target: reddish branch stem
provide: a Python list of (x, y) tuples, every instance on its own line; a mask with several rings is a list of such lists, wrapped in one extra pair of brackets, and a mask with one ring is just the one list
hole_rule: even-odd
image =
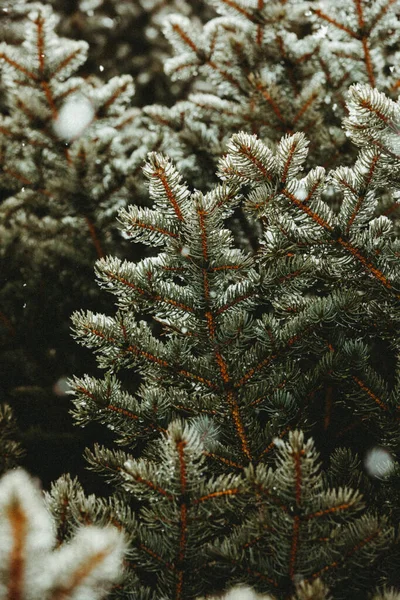
[(106, 255), (104, 253), (94, 225), (89, 218), (90, 217), (85, 216), (85, 218), (90, 234), (91, 237), (98, 256), (98, 258), (102, 258)]

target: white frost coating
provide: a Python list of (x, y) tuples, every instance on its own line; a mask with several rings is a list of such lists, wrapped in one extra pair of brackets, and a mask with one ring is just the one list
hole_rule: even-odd
[(324, 26), (326, 25), (322, 26), (316, 31), (316, 32), (314, 36), (317, 39), (321, 39), (327, 37), (328, 31), (329, 30), (328, 26)]
[(271, 244), (273, 244), (275, 241), (275, 237), (274, 233), (270, 230), (266, 230), (264, 234), (265, 237), (267, 242)]
[(115, 527), (101, 528), (89, 526), (80, 530), (70, 544), (62, 546), (60, 550), (53, 552), (46, 562), (46, 570), (40, 573), (39, 586), (43, 587), (43, 591), (51, 589), (74, 589), (73, 593), (67, 596), (69, 600), (98, 600), (104, 596), (111, 583), (117, 580), (121, 572), (122, 562), (125, 549), (125, 543), (122, 535)]
[(280, 448), (284, 449), (286, 446), (285, 442), (280, 438), (276, 437), (272, 440), (276, 448)]
[(93, 105), (87, 97), (81, 95), (77, 96), (77, 95), (67, 99), (67, 100), (60, 110), (57, 118), (54, 122), (53, 126), (55, 134), (60, 138), (64, 140), (70, 141), (79, 137), (93, 120), (95, 112)]
[(378, 479), (383, 479), (390, 474), (394, 467), (394, 462), (393, 458), (389, 452), (385, 449), (380, 447), (375, 447), (368, 451), (365, 457), (364, 461), (364, 465), (366, 470), (369, 475)]
[(400, 128), (399, 123), (393, 123), (386, 129), (386, 135), (385, 142), (389, 150), (397, 154), (400, 154)]
[(19, 469), (7, 472), (0, 481), (0, 573), (4, 567), (4, 563), (11, 549), (10, 545), (14, 539), (12, 523), (13, 518), (25, 521), (26, 532), (25, 537), (25, 545), (29, 550), (28, 558), (34, 554), (48, 551), (52, 548), (55, 538), (51, 519), (45, 507), (41, 491), (25, 471)]
[(0, 481), (0, 598), (9, 598), (12, 591), (10, 587), (12, 561), (21, 557), (22, 571), (17, 583), (16, 596), (21, 600), (42, 600), (46, 598), (61, 597), (65, 600), (102, 600), (114, 582), (120, 579), (126, 545), (123, 535), (115, 528), (82, 527), (72, 541), (54, 550), (55, 542), (55, 534), (52, 517), (46, 508), (43, 496), (39, 488), (24, 470), (20, 469), (6, 473)]

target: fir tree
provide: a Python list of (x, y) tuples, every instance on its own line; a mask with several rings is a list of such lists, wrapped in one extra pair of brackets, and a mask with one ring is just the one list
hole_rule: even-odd
[[(312, 446), (304, 444), (302, 434), (291, 431), (300, 426), (311, 430), (317, 439), (325, 438), (325, 452), (346, 440), (343, 424), (359, 430), (355, 450), (365, 434), (397, 454), (399, 447), (398, 378), (398, 343), (393, 337), (399, 318), (398, 242), (388, 217), (375, 215), (383, 181), (390, 192), (395, 186), (399, 159), (387, 146), (387, 129), (398, 106), (366, 86), (354, 86), (349, 93), (349, 135), (359, 141), (364, 135), (379, 143), (369, 143), (360, 152), (354, 167), (338, 167), (327, 175), (321, 166), (302, 174), (309, 144), (302, 133), (283, 137), (274, 152), (255, 136), (242, 132), (232, 137), (218, 170), (222, 183), (206, 194), (191, 192), (170, 160), (152, 153), (145, 168), (154, 209), (131, 207), (120, 212), (120, 220), (131, 239), (162, 248), (157, 256), (133, 263), (112, 258), (100, 259), (96, 267), (100, 285), (117, 297), (118, 311), (114, 317), (80, 312), (73, 317), (77, 339), (97, 352), (99, 366), (107, 371), (106, 379), (74, 379), (76, 418), (80, 424), (99, 419), (117, 434), (118, 442), (154, 456), (153, 443), (175, 418), (187, 418), (202, 438), (207, 459), (206, 479), (243, 475), (247, 481), (247, 502), (240, 512), (240, 522), (225, 511), (227, 533), (195, 555), (215, 587), (217, 581), (255, 583), (283, 598), (293, 592), (298, 576), (309, 582), (320, 576), (329, 585), (335, 597), (349, 596), (393, 577), (381, 560), (389, 554), (398, 562), (398, 546), (389, 527), (395, 524), (396, 500), (379, 509), (370, 494), (370, 504), (381, 516), (366, 511), (355, 521), (351, 510), (360, 510), (356, 496), (346, 488), (332, 493), (318, 474)], [(210, 591), (191, 584), (190, 559), (183, 569), (184, 554), (191, 554), (191, 534), (184, 480), (196, 484), (178, 451), (173, 472), (178, 472), (179, 546), (169, 555), (169, 542), (155, 536), (146, 552), (157, 561), (162, 579), (158, 589), (169, 597), (188, 598)], [(241, 203), (263, 227), (259, 252), (255, 257), (235, 248), (232, 234), (223, 224)], [(159, 471), (146, 461), (132, 471), (140, 486), (123, 488), (136, 492), (131, 501), (149, 503), (154, 495), (168, 499), (169, 487), (160, 479), (165, 459), (158, 450)], [(124, 454), (100, 448), (88, 456), (91, 466), (111, 479), (131, 478), (131, 459)], [(135, 368), (143, 378), (137, 394), (126, 393), (117, 378), (119, 371)], [(341, 191), (342, 203), (336, 214), (322, 198), (328, 184)], [(383, 347), (396, 372), (391, 373), (378, 357)], [(160, 503), (159, 528), (173, 522)], [(239, 485), (231, 487), (226, 479), (225, 494), (243, 496)], [(393, 463), (383, 479), (398, 480), (398, 467)], [(145, 530), (150, 515), (147, 506), (138, 526)], [(377, 103), (380, 108), (378, 123), (366, 118), (367, 110), (375, 115)], [(365, 564), (375, 565), (373, 582), (365, 571)], [(271, 460), (278, 461), (274, 477), (266, 468)], [(345, 519), (346, 527), (336, 531), (335, 519)], [(146, 559), (137, 558), (138, 568), (146, 569)], [(170, 589), (165, 571), (172, 577), (175, 588)], [(213, 536), (203, 521), (204, 536)], [(331, 468), (339, 468), (337, 456)], [(181, 557), (177, 567), (172, 556)]]
[[(16, 17), (26, 16), (24, 42), (3, 44), (0, 51), (6, 107), (1, 123), (2, 191), (0, 234), (1, 239), (0, 262), (1, 276), (0, 307), (2, 367), (2, 379), (7, 382), (8, 401), (16, 405), (15, 396), (24, 391), (24, 396), (42, 403), (42, 408), (57, 396), (50, 391), (59, 377), (71, 371), (76, 355), (68, 356), (68, 316), (80, 304), (81, 293), (94, 298), (95, 291), (91, 282), (94, 259), (108, 251), (122, 253), (123, 242), (115, 226), (115, 215), (129, 191), (124, 187), (126, 180), (109, 160), (111, 147), (119, 144), (117, 133), (133, 91), (131, 76), (115, 77), (104, 85), (96, 78), (75, 77), (76, 70), (86, 61), (87, 43), (58, 38), (54, 30), (58, 20), (49, 7), (36, 4), (30, 8), (18, 6), (15, 10)], [(74, 111), (84, 111), (78, 128), (74, 122)], [(57, 342), (56, 328), (63, 333)], [(56, 276), (59, 285), (52, 285)]]

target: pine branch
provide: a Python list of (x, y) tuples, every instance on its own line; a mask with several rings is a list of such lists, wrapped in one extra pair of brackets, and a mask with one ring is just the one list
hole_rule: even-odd
[(0, 484), (0, 504), (3, 560), (0, 575), (2, 591), (7, 597), (22, 598), (38, 598), (50, 597), (56, 600), (78, 597), (76, 595), (89, 594), (93, 598), (103, 598), (110, 587), (120, 576), (121, 563), (125, 547), (122, 535), (113, 528), (104, 529), (89, 527), (80, 529), (71, 542), (54, 551), (52, 550), (55, 541), (51, 517), (46, 510), (41, 495), (34, 484), (24, 471), (11, 471), (3, 477)]
[(0, 472), (3, 473), (16, 466), (25, 453), (25, 452), (18, 440), (18, 435), (17, 424), (11, 407), (7, 404), (1, 404), (0, 409)]
[[(251, 467), (245, 471), (249, 482), (259, 499), (256, 510), (257, 518), (252, 517), (218, 546), (218, 551), (224, 559), (226, 567), (238, 581), (242, 572), (246, 572), (250, 577), (249, 581), (263, 591), (274, 593), (274, 588), (289, 590), (297, 583), (299, 597), (306, 597), (311, 592), (325, 595), (328, 591), (317, 578), (323, 575), (324, 581), (330, 581), (331, 570), (336, 570), (335, 579), (336, 583), (347, 576), (348, 562), (357, 561), (356, 556), (365, 552), (377, 556), (380, 548), (390, 543), (392, 533), (384, 523), (378, 524), (373, 517), (364, 515), (358, 517), (363, 505), (359, 494), (345, 487), (334, 490), (324, 490), (322, 478), (312, 441), (305, 442), (302, 434), (296, 431), (290, 433), (288, 442), (279, 444), (275, 470), (268, 470), (261, 464), (255, 471)], [(260, 573), (274, 573), (278, 579), (274, 582), (259, 576)], [(302, 584), (298, 585), (297, 573), (301, 573)], [(318, 562), (321, 566), (315, 569)]]

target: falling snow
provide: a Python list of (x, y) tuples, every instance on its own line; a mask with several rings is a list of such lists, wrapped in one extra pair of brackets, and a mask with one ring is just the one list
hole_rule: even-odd
[(93, 119), (95, 114), (93, 106), (89, 99), (84, 96), (76, 96), (68, 99), (61, 109), (56, 120), (54, 122), (54, 131), (59, 138), (66, 140), (71, 141), (81, 136), (85, 129), (89, 126)]
[(68, 392), (71, 388), (69, 384), (69, 379), (65, 376), (61, 376), (56, 382), (53, 387), (53, 390), (56, 395), (62, 397), (62, 396), (66, 396)]
[(364, 462), (365, 469), (370, 476), (379, 479), (385, 479), (393, 469), (395, 464), (392, 456), (385, 448), (375, 447), (368, 451), (365, 457)]

